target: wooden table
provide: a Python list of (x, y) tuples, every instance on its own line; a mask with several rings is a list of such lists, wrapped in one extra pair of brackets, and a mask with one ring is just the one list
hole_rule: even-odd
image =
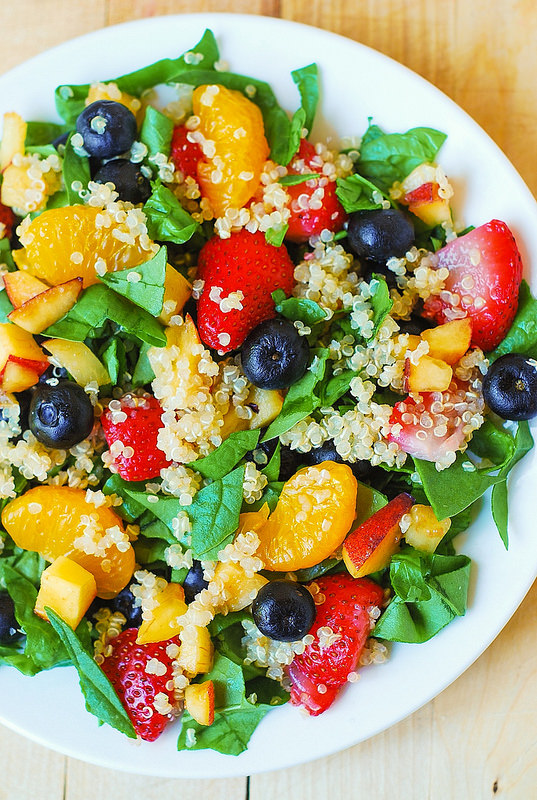
[[(389, 731), (333, 757), (288, 770), (241, 779), (212, 781), (150, 779), (96, 768), (42, 748), (0, 726), (0, 800), (86, 800), (93, 797), (118, 800), (262, 800), (277, 798), (300, 800), (391, 798), (410, 800), (477, 800), (490, 797), (531, 800), (537, 796), (537, 647), (534, 643), (537, 590), (536, 584), (502, 634), (475, 665), (431, 703)], [(108, 25), (146, 16), (193, 11), (229, 11), (270, 15), (308, 23), (346, 35), (390, 55), (432, 81), (471, 114), (505, 151), (535, 194), (537, 190), (537, 47), (537, 5), (534, 0), (265, 0), (18, 0), (2, 0), (0, 11), (2, 71), (68, 38)]]

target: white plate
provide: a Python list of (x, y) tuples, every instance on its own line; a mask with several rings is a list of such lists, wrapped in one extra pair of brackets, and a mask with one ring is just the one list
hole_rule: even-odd
[[(396, 645), (388, 664), (363, 669), (361, 680), (345, 692), (329, 711), (312, 720), (290, 706), (272, 711), (255, 732), (247, 752), (236, 758), (208, 751), (176, 752), (177, 727), (172, 726), (156, 743), (136, 745), (85, 712), (74, 668), (57, 669), (28, 679), (7, 668), (0, 668), (0, 720), (20, 733), (71, 756), (111, 768), (167, 777), (225, 777), (286, 767), (330, 754), (363, 740), (391, 726), (433, 698), (463, 672), (482, 653), (513, 614), (537, 574), (537, 541), (532, 524), (537, 512), (535, 485), (537, 452), (533, 451), (517, 469), (510, 486), (510, 549), (506, 554), (488, 512), (483, 511), (460, 547), (474, 559), (469, 611), (426, 645)], [(66, 43), (26, 63), (0, 78), (0, 112), (16, 110), (27, 119), (54, 119), (53, 90), (56, 85), (108, 79), (167, 56), (174, 57), (197, 42), (206, 26), (214, 31), (232, 70), (271, 81), (283, 106), (293, 111), (299, 102), (289, 71), (315, 60), (319, 63), (323, 89), (322, 114), (314, 134), (360, 135), (366, 128), (368, 115), (389, 131), (401, 131), (420, 125), (436, 127), (450, 134), (439, 159), (454, 183), (456, 209), (462, 222), (477, 225), (495, 217), (507, 221), (517, 236), (526, 267), (537, 260), (537, 206), (525, 184), (495, 144), (458, 106), (420, 77), (390, 59), (362, 45), (327, 32), (278, 19), (236, 15), (202, 14), (146, 19), (102, 30)]]

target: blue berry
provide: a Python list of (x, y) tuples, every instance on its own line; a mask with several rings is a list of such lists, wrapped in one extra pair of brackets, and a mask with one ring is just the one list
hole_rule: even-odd
[(135, 598), (130, 589), (126, 587), (118, 593), (118, 595), (110, 601), (106, 601), (112, 611), (122, 613), (126, 619), (126, 628), (140, 627), (142, 620), (142, 607), (134, 605)]
[(29, 413), (29, 425), (30, 429), (38, 441), (49, 447), (67, 449), (79, 443), (89, 435), (93, 427), (94, 421), (94, 412), (90, 399), (84, 390), (74, 382), (65, 380), (59, 382), (57, 386), (52, 386), (42, 383), (37, 385), (32, 398)]
[(135, 205), (144, 203), (149, 199), (151, 192), (151, 184), (147, 177), (143, 175), (139, 166), (126, 159), (121, 158), (112, 160), (107, 162), (98, 169), (94, 176), (94, 180), (99, 183), (105, 183), (110, 182), (114, 184), (115, 188), (119, 195), (119, 199), (126, 202), (130, 202)]
[(404, 255), (413, 244), (415, 236), (413, 225), (401, 211), (394, 209), (376, 209), (367, 211), (357, 211), (350, 215), (348, 225), (348, 242), (355, 254), (361, 258), (384, 263), (391, 257)]
[(511, 420), (525, 420), (537, 416), (537, 360), (518, 353), (511, 353), (500, 357), (490, 366), (483, 380), (483, 396), (490, 409), (500, 417)]
[(0, 592), (0, 644), (8, 644), (19, 638), (21, 634), (14, 612), (14, 603), (10, 596), (7, 592)]
[(333, 461), (337, 463), (347, 464), (351, 469), (355, 477), (361, 481), (368, 479), (373, 468), (370, 461), (366, 460), (360, 460), (353, 463), (344, 460), (337, 451), (335, 446), (333, 440), (327, 440), (320, 446), (312, 449), (309, 453), (303, 455), (303, 460), (306, 465), (318, 465), (325, 461)]
[(126, 152), (130, 149), (137, 136), (137, 125), (135, 117), (130, 110), (120, 103), (107, 100), (99, 100), (92, 103), (84, 109), (78, 117), (76, 123), (76, 130), (82, 136), (84, 148), (88, 154), (102, 159), (111, 158)]
[(242, 368), (247, 378), (256, 386), (263, 389), (279, 389), (286, 388), (300, 379), (305, 373), (309, 358), (309, 347), (306, 337), (300, 336), (293, 323), (282, 319), (271, 319), (259, 324), (248, 334), (241, 348)]
[(275, 580), (266, 584), (260, 589), (252, 605), (252, 613), (255, 624), (262, 633), (272, 639), (286, 642), (299, 640), (307, 634), (315, 620), (316, 610), (313, 599), (309, 591), (302, 585), (292, 581), (280, 580)]
[(208, 582), (203, 578), (203, 569), (200, 561), (194, 560), (192, 566), (189, 570), (184, 580), (183, 587), (185, 594), (185, 599), (187, 603), (192, 602), (197, 594), (208, 586)]

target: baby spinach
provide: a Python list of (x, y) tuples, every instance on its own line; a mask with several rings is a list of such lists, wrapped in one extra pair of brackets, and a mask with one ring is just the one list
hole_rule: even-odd
[(293, 321), (301, 321), (308, 326), (312, 326), (325, 320), (327, 315), (325, 311), (319, 304), (312, 300), (306, 298), (286, 297), (284, 290), (278, 289), (272, 295), (277, 313)]
[(278, 179), (278, 183), (284, 186), (292, 186), (301, 184), (313, 179), (319, 179), (319, 173), (311, 173), (309, 174), (291, 174), (285, 175)]
[(336, 182), (336, 193), (346, 212), (350, 214), (359, 211), (376, 209), (382, 207), (381, 203), (373, 199), (373, 193), (376, 192), (387, 197), (377, 186), (362, 176), (355, 173), (345, 178), (338, 178)]
[(63, 135), (68, 130), (67, 126), (51, 122), (35, 121), (27, 121), (26, 127), (25, 149), (29, 147), (46, 145)]
[(0, 262), (7, 266), (9, 271), (13, 271), (17, 269), (12, 256), (11, 246), (10, 241), (7, 237), (0, 238)]
[(154, 372), (149, 361), (148, 354), (151, 345), (145, 342), (143, 342), (139, 352), (139, 356), (134, 369), (132, 377), (132, 383), (135, 388), (147, 385), (152, 382), (155, 377)]
[[(88, 184), (91, 179), (91, 175), (88, 157), (77, 154), (71, 142), (73, 134), (71, 134), (65, 146), (62, 168), (63, 178), (69, 206), (81, 203), (80, 191), (87, 189)], [(81, 184), (78, 188), (73, 189), (73, 184)]]
[(267, 464), (261, 471), (266, 477), (269, 483), (278, 481), (281, 465), (281, 443), (278, 441), (275, 449), (270, 460)]
[(393, 301), (390, 296), (390, 292), (386, 281), (382, 276), (374, 275), (376, 281), (376, 285), (369, 301), (373, 312), (373, 331), (370, 337), (371, 340), (375, 338), (384, 320), (391, 310), (393, 305)]
[(377, 623), (372, 635), (377, 638), (400, 642), (421, 643), (430, 639), (457, 616), (464, 616), (467, 605), (467, 595), (471, 563), (469, 558), (463, 555), (446, 556), (434, 554), (427, 554), (407, 546), (392, 558), (390, 566), (390, 581), (396, 595)]
[(8, 314), (15, 309), (14, 308), (9, 299), (4, 288), (3, 290), (0, 290), (0, 323), (9, 323)]
[(531, 291), (526, 281), (522, 280), (519, 291), (517, 312), (510, 329), (506, 336), (498, 346), (488, 354), (488, 358), (491, 363), (501, 356), (512, 352), (521, 353), (533, 358), (537, 358), (537, 300), (532, 296)]
[(127, 713), (117, 695), (111, 683), (105, 674), (96, 663), (88, 650), (74, 631), (52, 609), (48, 608), (46, 610), (53, 628), (57, 633), (78, 673), (81, 690), (85, 698), (86, 709), (95, 716), (101, 723), (105, 723), (118, 730), (130, 738), (136, 739), (136, 733)]
[(163, 241), (170, 241), (176, 244), (183, 244), (191, 239), (194, 234), (200, 229), (200, 224), (194, 220), (187, 211), (185, 211), (171, 190), (157, 182), (153, 186), (153, 192), (143, 208), (146, 217), (149, 236), (154, 240)]
[(319, 99), (319, 90), (318, 69), (317, 64), (313, 63), (303, 67), (292, 71), (291, 76), (299, 91), (301, 102), (301, 108), (304, 112), (304, 116), (302, 125), (310, 134), (312, 129)]
[(280, 226), (276, 228), (268, 228), (265, 232), (265, 239), (267, 243), (275, 247), (280, 247), (283, 243), (289, 226), (286, 224)]
[(190, 463), (186, 466), (200, 473), (203, 477), (215, 480), (222, 478), (234, 468), (248, 452), (254, 449), (258, 443), (260, 432), (259, 430), (233, 431), (219, 447), (207, 456)]
[(125, 347), (121, 339), (114, 337), (109, 342), (101, 354), (100, 357), (109, 374), (111, 384), (115, 385), (121, 382), (121, 378), (126, 370), (126, 358)]
[(148, 157), (155, 156), (160, 153), (168, 156), (170, 152), (172, 138), (174, 126), (173, 120), (163, 114), (152, 106), (147, 106), (140, 134), (140, 140), (148, 149)]
[(155, 317), (161, 313), (165, 289), (164, 290), (167, 262), (167, 248), (162, 246), (151, 259), (135, 267), (114, 272), (108, 272), (102, 276), (101, 281), (112, 289), (118, 294), (126, 298)]

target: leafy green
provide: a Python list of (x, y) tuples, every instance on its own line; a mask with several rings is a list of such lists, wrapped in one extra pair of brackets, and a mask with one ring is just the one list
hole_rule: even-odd
[(386, 195), (374, 184), (362, 176), (355, 173), (345, 178), (338, 178), (336, 182), (336, 193), (343, 207), (347, 213), (352, 213), (358, 211), (370, 210), (382, 207), (381, 203), (373, 199), (373, 192), (379, 193), (386, 197)]
[(311, 133), (314, 121), (319, 98), (319, 93), (318, 70), (317, 64), (313, 63), (291, 72), (291, 76), (299, 91), (301, 99), (301, 108), (304, 113), (304, 118), (301, 126), (307, 129), (308, 133)]
[(433, 161), (446, 138), (446, 134), (431, 128), (420, 127), (414, 128), (404, 133), (385, 134), (375, 125), (373, 134), (364, 136), (361, 143), (360, 156), (356, 165), (357, 172), (377, 185), (381, 191), (388, 191), (395, 181), (401, 181), (421, 163)]
[(319, 173), (311, 173), (309, 174), (291, 174), (285, 175), (278, 179), (278, 183), (284, 186), (292, 186), (301, 184), (310, 180), (319, 178)]
[(140, 140), (148, 149), (148, 156), (151, 157), (161, 153), (168, 156), (170, 151), (174, 125), (173, 120), (163, 114), (150, 104), (146, 109), (140, 135)]
[(454, 618), (465, 614), (471, 563), (469, 558), (463, 555), (447, 556), (423, 553), (410, 547), (404, 547), (397, 555), (393, 556), (390, 566), (390, 581), (395, 593), (395, 597), (379, 620), (373, 632), (373, 636), (392, 641), (419, 643), (429, 640)]
[(26, 122), (26, 129), (25, 148), (45, 145), (50, 143), (64, 134), (68, 130), (67, 126), (51, 122), (33, 121)]
[(126, 370), (126, 358), (125, 347), (121, 339), (114, 337), (109, 342), (105, 349), (101, 354), (101, 359), (107, 370), (110, 377), (111, 384), (115, 385), (119, 383), (123, 374)]
[(145, 484), (131, 481), (129, 482), (125, 481), (117, 474), (112, 474), (103, 485), (102, 490), (105, 495), (115, 494), (123, 499), (122, 505), (115, 508), (116, 512), (130, 523), (134, 522), (145, 510), (146, 506), (136, 501), (126, 489), (134, 490), (145, 491)]
[(0, 323), (5, 323), (9, 322), (8, 315), (14, 308), (9, 299), (6, 292), (4, 288), (3, 290), (0, 290)]
[(136, 732), (112, 685), (105, 674), (95, 662), (92, 656), (84, 646), (75, 632), (51, 609), (47, 607), (46, 611), (52, 626), (58, 635), (68, 653), (73, 664), (77, 670), (81, 689), (85, 698), (86, 709), (99, 719), (100, 723), (105, 723), (118, 730), (130, 738), (136, 738)]
[[(81, 203), (80, 191), (87, 188), (88, 184), (91, 179), (91, 175), (88, 157), (77, 154), (71, 142), (73, 134), (71, 134), (65, 146), (62, 169), (64, 183), (69, 205), (75, 205)], [(80, 183), (79, 189), (73, 189), (73, 184)]]
[(533, 358), (537, 357), (537, 300), (533, 297), (526, 281), (522, 280), (519, 291), (518, 304), (518, 309), (510, 329), (506, 336), (498, 346), (488, 354), (488, 358), (491, 363), (501, 356), (512, 352), (521, 353)]
[(260, 430), (247, 430), (232, 432), (217, 449), (207, 456), (190, 463), (186, 466), (198, 472), (205, 477), (215, 480), (223, 477), (228, 473), (238, 464), (248, 451), (253, 450), (258, 443)]
[(200, 229), (200, 224), (194, 220), (187, 211), (185, 211), (173, 193), (165, 186), (157, 182), (153, 187), (153, 191), (149, 199), (144, 206), (143, 210), (147, 218), (148, 233), (152, 239), (160, 241), (170, 241), (176, 244), (183, 244), (191, 239), (194, 234)]
[(280, 413), (270, 425), (262, 441), (267, 441), (284, 433), (311, 413), (321, 405), (321, 398), (316, 392), (317, 387), (324, 377), (329, 350), (321, 347), (314, 357), (312, 363), (302, 378), (290, 386)]
[(532, 449), (534, 442), (530, 431), (528, 421), (519, 423), (515, 440), (515, 447), (514, 451), (507, 462), (502, 468), (498, 474), (504, 479), (493, 486), (491, 498), (491, 507), (492, 515), (501, 538), (506, 548), (508, 547), (508, 501), (507, 478), (510, 471), (523, 457), (528, 452)]
[(166, 337), (161, 324), (145, 310), (139, 308), (101, 283), (89, 287), (69, 312), (45, 331), (42, 335), (77, 341), (82, 341), (98, 332), (107, 320), (111, 320), (128, 333), (151, 345), (161, 347), (166, 345)]
[(149, 538), (141, 534), (133, 544), (136, 558), (136, 562), (147, 566), (158, 561), (165, 562), (165, 552), (168, 546), (168, 542), (160, 538)]
[(321, 384), (321, 407), (331, 407), (348, 391), (351, 381), (356, 377), (357, 373), (352, 370), (342, 370), (344, 371), (330, 377)]
[[(212, 669), (203, 679), (213, 681), (215, 692), (215, 718), (211, 726), (204, 726), (196, 722), (186, 711), (183, 715), (181, 732), (178, 741), (178, 750), (197, 750), (209, 748), (228, 755), (238, 755), (245, 750), (256, 727), (268, 711), (272, 708), (272, 704), (262, 703), (253, 703), (246, 699), (246, 686), (241, 666), (217, 651)], [(274, 684), (274, 705), (283, 701), (278, 685)]]
[(284, 485), (284, 481), (270, 481), (267, 485), (261, 498), (252, 504), (248, 504), (244, 511), (256, 511), (261, 509), (266, 503), (269, 507), (271, 513), (275, 508)]
[(262, 470), (262, 473), (266, 476), (269, 483), (278, 481), (281, 465), (281, 443), (278, 441), (275, 449), (270, 460)]
[(272, 297), (275, 303), (275, 307), (277, 312), (286, 318), (295, 321), (299, 320), (308, 326), (312, 326), (326, 319), (326, 313), (324, 309), (314, 301), (309, 299), (292, 297), (286, 298), (284, 291), (279, 289), (272, 293)]
[(0, 261), (8, 267), (9, 271), (13, 271), (17, 268), (13, 260), (10, 241), (7, 237), (3, 237), (0, 241)]
[(386, 505), (388, 501), (386, 496), (376, 489), (358, 481), (357, 486), (356, 515), (353, 525), (353, 530), (367, 520), (375, 513)]
[(135, 267), (114, 272), (108, 272), (101, 277), (101, 281), (112, 289), (118, 294), (123, 296), (156, 318), (161, 312), (163, 303), (167, 261), (167, 252), (166, 247), (161, 247), (151, 259)]
[(284, 240), (289, 226), (286, 224), (273, 228), (268, 228), (265, 232), (265, 239), (267, 243), (275, 247), (280, 247)]
[(386, 317), (389, 313), (393, 305), (393, 301), (390, 296), (390, 292), (386, 281), (384, 278), (375, 275), (377, 282), (369, 302), (370, 302), (373, 313), (372, 322), (373, 320), (373, 332), (369, 338), (374, 339)]
[(143, 342), (139, 352), (139, 356), (135, 366), (132, 378), (132, 383), (134, 388), (146, 385), (152, 382), (155, 377), (154, 372), (149, 361), (148, 354), (151, 345), (145, 342)]

